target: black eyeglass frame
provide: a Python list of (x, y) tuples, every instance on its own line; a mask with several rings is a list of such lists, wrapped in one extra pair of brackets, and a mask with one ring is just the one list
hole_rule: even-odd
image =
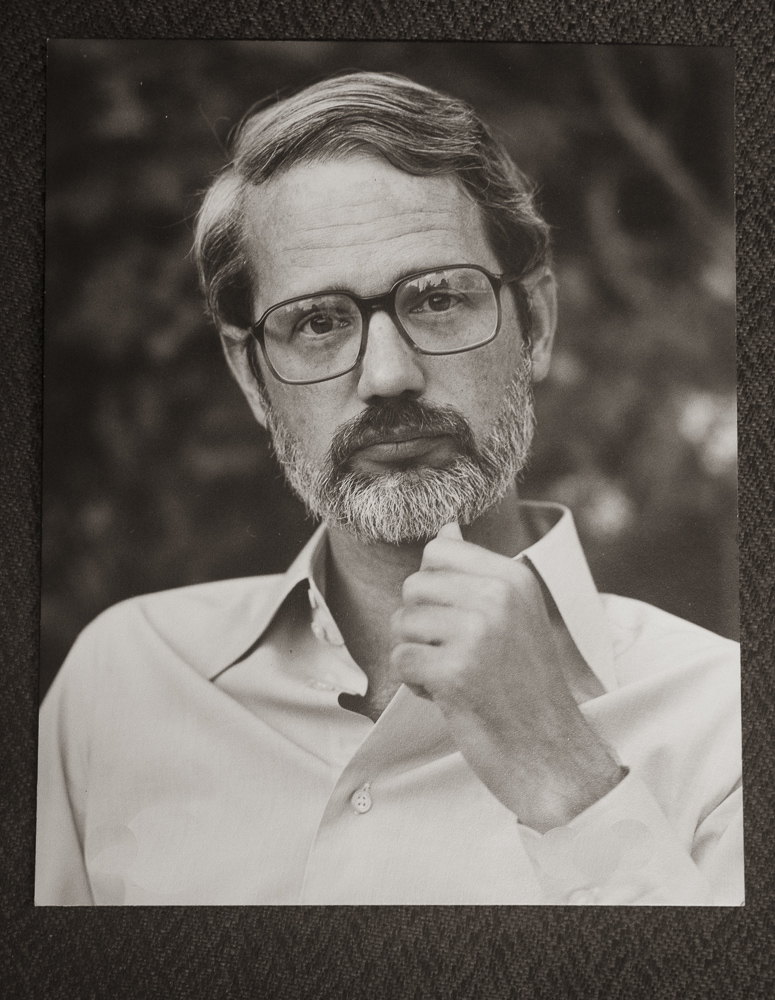
[[(417, 353), (429, 356), (443, 356), (464, 353), (487, 345), (497, 337), (501, 327), (502, 311), (500, 295), (503, 286), (519, 281), (524, 275), (520, 273), (498, 275), (479, 265), (464, 263), (431, 268), (401, 276), (385, 294), (363, 298), (351, 292), (326, 290), (293, 297), (273, 305), (249, 328), (252, 336), (259, 345), (266, 364), (273, 376), (280, 382), (290, 385), (305, 385), (328, 381), (344, 376), (356, 368), (365, 355), (368, 337), (369, 321), (372, 313), (380, 310), (386, 312), (407, 344)], [(268, 355), (264, 340), (264, 329), (267, 318), (276, 310), (300, 300), (335, 294), (344, 295), (353, 301), (361, 314), (362, 322), (361, 341), (358, 354), (353, 364), (341, 372), (321, 378), (298, 380), (287, 379), (278, 373)], [(432, 351), (421, 348), (414, 342), (397, 315), (395, 304), (398, 289), (405, 283), (432, 273), (464, 268), (478, 271), (486, 276), (494, 292), (497, 312), (494, 332), (486, 339), (472, 345), (447, 351)], [(530, 304), (524, 288), (518, 285), (518, 311), (523, 322), (529, 320)], [(260, 381), (253, 351), (249, 351), (249, 362), (254, 376)], [(527, 326), (524, 332), (526, 340), (530, 342), (530, 332)]]

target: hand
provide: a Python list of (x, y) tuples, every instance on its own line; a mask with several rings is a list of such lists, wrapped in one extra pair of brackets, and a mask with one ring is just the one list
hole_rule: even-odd
[(542, 832), (563, 825), (613, 788), (621, 778), (621, 770), (606, 746), (586, 723), (564, 679), (556, 627), (551, 623), (539, 582), (528, 565), (463, 541), (458, 525), (448, 525), (426, 546), (420, 570), (406, 579), (403, 589), (404, 606), (393, 616), (394, 646), (390, 662), (398, 677), (417, 693), (432, 699), (445, 715), (461, 753), (478, 777), (522, 822)]

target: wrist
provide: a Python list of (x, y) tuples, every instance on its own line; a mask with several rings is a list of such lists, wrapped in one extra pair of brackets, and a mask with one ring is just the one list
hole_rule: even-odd
[(605, 745), (598, 743), (590, 752), (567, 754), (561, 760), (551, 761), (545, 759), (543, 768), (536, 768), (533, 772), (540, 780), (528, 783), (533, 786), (521, 797), (516, 811), (520, 822), (542, 833), (554, 828), (564, 826), (614, 789), (627, 773), (627, 769), (619, 765)]

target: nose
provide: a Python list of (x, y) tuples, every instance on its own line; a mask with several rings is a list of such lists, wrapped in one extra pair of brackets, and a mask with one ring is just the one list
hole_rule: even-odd
[(425, 387), (425, 376), (420, 357), (405, 340), (389, 315), (380, 309), (371, 314), (365, 353), (361, 363), (358, 393), (362, 401), (373, 401), (379, 398), (391, 398), (406, 394), (419, 397)]

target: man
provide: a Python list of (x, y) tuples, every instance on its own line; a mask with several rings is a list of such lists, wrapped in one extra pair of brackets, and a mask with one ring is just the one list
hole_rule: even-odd
[(532, 386), (548, 372), (557, 318), (547, 232), (523, 176), (467, 105), (398, 77), (359, 73), (333, 78), (250, 115), (236, 136), (233, 160), (211, 186), (197, 222), (196, 249), (202, 281), (232, 371), (259, 422), (266, 425), (289, 482), (322, 525), (285, 575), (196, 586), (128, 601), (101, 615), (79, 638), (42, 708), (36, 901), (40, 904), (168, 903), (173, 904), (739, 904), (743, 902), (739, 682), (735, 644), (638, 602), (597, 594), (567, 511), (553, 505), (520, 503), (515, 482), (528, 457), (533, 428)]

